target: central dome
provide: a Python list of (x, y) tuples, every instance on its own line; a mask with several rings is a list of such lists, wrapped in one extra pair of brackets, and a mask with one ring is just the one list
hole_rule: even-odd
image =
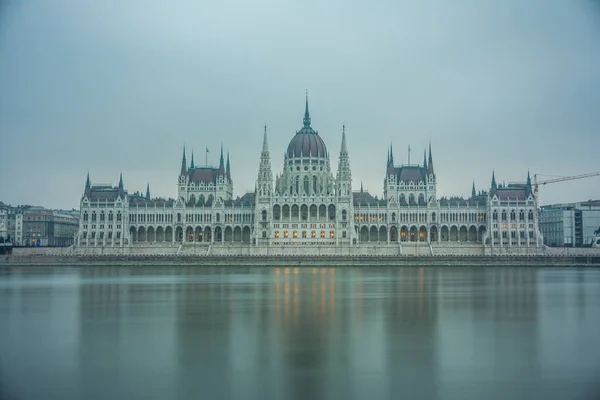
[(303, 128), (297, 132), (288, 145), (287, 156), (291, 158), (309, 157), (320, 158), (327, 158), (327, 150), (324, 142), (315, 130), (313, 130), (310, 124), (311, 122), (308, 109), (308, 99), (306, 99), (306, 105), (303, 123)]

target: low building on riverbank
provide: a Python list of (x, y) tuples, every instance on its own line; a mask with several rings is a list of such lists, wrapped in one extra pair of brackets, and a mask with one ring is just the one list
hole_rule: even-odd
[(560, 247), (581, 247), (590, 246), (600, 234), (600, 200), (590, 200), (584, 202), (550, 205), (542, 207), (540, 214), (540, 229), (544, 238), (544, 243), (549, 246)]

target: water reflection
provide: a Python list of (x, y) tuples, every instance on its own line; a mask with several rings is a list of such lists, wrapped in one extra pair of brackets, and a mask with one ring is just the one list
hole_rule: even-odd
[(276, 268), (225, 268), (207, 267), (0, 269), (0, 398), (242, 398), (246, 399), (321, 398), (491, 398), (495, 392), (498, 398), (588, 398), (599, 393), (594, 385), (600, 373), (600, 353), (597, 336), (600, 331), (600, 270), (513, 268), (302, 268), (283, 266)]

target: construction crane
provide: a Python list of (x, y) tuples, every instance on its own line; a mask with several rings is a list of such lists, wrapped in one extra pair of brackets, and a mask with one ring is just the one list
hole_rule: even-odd
[[(559, 177), (554, 178), (541, 181), (537, 181), (538, 174), (534, 174), (533, 181), (532, 185), (534, 190), (534, 196), (536, 204), (536, 208), (539, 210), (540, 205), (539, 204), (539, 186), (548, 184), (552, 183), (556, 183), (566, 181), (586, 178), (600, 175), (600, 172), (595, 172), (589, 173), (579, 175)], [(512, 182), (518, 184), (525, 184), (525, 182)]]

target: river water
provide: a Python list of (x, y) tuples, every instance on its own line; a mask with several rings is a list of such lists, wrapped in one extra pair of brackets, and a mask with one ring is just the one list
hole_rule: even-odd
[(600, 399), (600, 269), (489, 267), (310, 268), (160, 267), (122, 267), (0, 268), (0, 399), (391, 399)]

